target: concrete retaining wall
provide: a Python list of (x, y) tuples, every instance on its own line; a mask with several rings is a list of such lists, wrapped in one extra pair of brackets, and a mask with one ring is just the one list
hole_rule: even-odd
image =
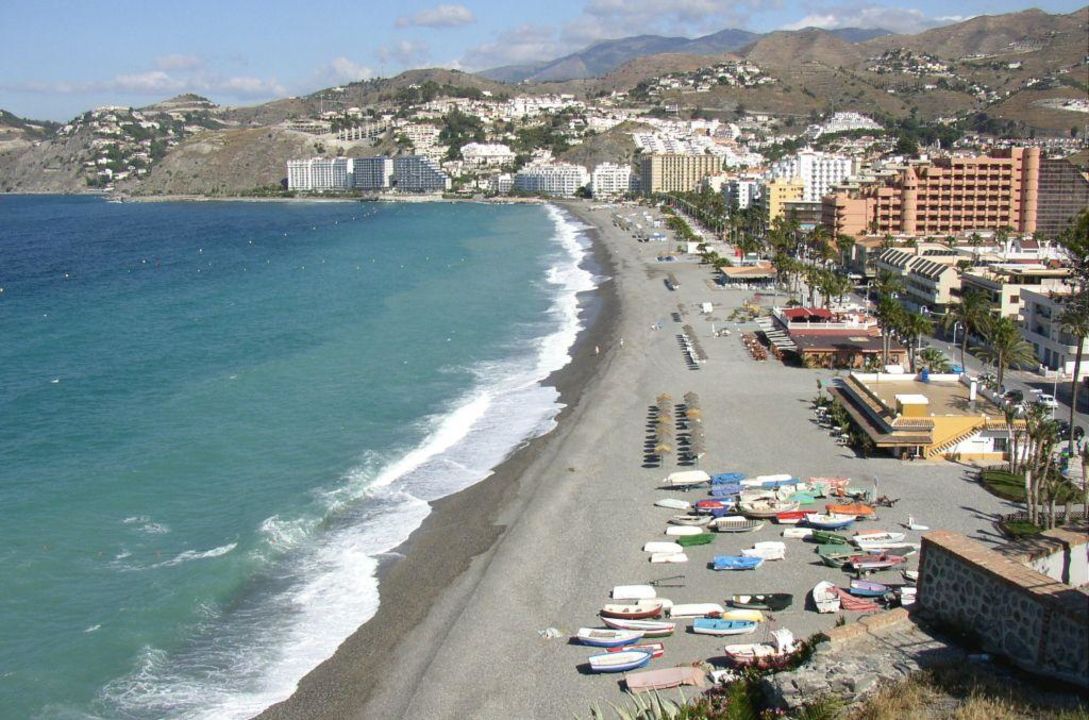
[(976, 637), (989, 652), (1002, 655), (1025, 670), (1089, 687), (1089, 595), (1020, 563), (1009, 545), (998, 552), (956, 533), (938, 530), (922, 538), (917, 602), (919, 610), (927, 617)]

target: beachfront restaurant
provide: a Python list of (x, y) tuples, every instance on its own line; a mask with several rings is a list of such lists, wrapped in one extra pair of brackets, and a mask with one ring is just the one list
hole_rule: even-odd
[[(814, 368), (838, 368), (859, 369), (884, 362), (882, 339), (875, 318), (863, 311), (834, 312), (826, 308), (810, 307), (774, 308), (771, 317), (756, 320), (770, 343), (781, 352), (793, 352), (804, 366)], [(900, 343), (890, 339), (888, 364), (904, 364), (908, 352)]]
[[(829, 392), (846, 410), (854, 425), (868, 436), (876, 447), (902, 459), (928, 459), (973, 460), (999, 462), (1008, 458), (1008, 432), (999, 398), (969, 379), (966, 375), (913, 375), (905, 373), (852, 373), (845, 379), (839, 379)], [(1019, 418), (1014, 424), (1024, 424)]]

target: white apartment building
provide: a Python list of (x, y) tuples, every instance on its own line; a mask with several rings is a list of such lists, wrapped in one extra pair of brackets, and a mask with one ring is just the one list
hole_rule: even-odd
[(818, 137), (822, 134), (828, 134), (860, 130), (881, 130), (882, 126), (870, 118), (857, 112), (837, 112), (820, 124), (812, 127), (816, 128), (814, 137)]
[(468, 143), (461, 148), (462, 157), (467, 165), (476, 167), (487, 166), (500, 166), (513, 163), (515, 159), (515, 154), (507, 145), (498, 143)]
[(501, 195), (509, 194), (513, 190), (514, 184), (514, 176), (508, 172), (490, 177), (488, 181), (488, 189), (490, 193)]
[(437, 163), (429, 157), (420, 155), (398, 156), (392, 159), (393, 163), (393, 183), (398, 191), (414, 193), (431, 193), (442, 192), (449, 189), (451, 185), (451, 180), (441, 169)]
[(610, 163), (603, 163), (596, 166), (591, 175), (591, 188), (594, 197), (619, 195), (629, 192), (632, 188), (632, 171), (630, 166)]
[(770, 171), (771, 178), (789, 180), (800, 177), (804, 185), (803, 202), (820, 202), (822, 197), (831, 191), (832, 186), (848, 178), (853, 173), (853, 162), (850, 157), (809, 150), (805, 150), (774, 163)]
[[(1063, 310), (1063, 302), (1069, 295), (1069, 290), (1062, 292), (1051, 290), (1023, 290), (1019, 292), (1024, 320), (1021, 330), (1023, 338), (1032, 345), (1040, 362), (1049, 370), (1058, 371), (1068, 378), (1073, 376), (1078, 340), (1063, 329), (1059, 319)], [(1083, 359), (1079, 374), (1083, 378), (1089, 375), (1089, 340), (1083, 344)]]
[(441, 131), (438, 126), (427, 124), (414, 123), (405, 125), (398, 130), (398, 135), (403, 135), (412, 143), (413, 147), (421, 150), (434, 146), (437, 142)]
[(288, 176), (288, 189), (320, 192), (325, 191), (342, 191), (352, 189), (352, 160), (343, 157), (329, 158), (318, 157), (307, 160), (295, 160), (287, 162)]
[(590, 183), (591, 179), (590, 174), (585, 167), (567, 163), (557, 163), (553, 164), (533, 164), (519, 170), (514, 179), (514, 189), (524, 192), (567, 197), (574, 196), (576, 190)]
[(385, 156), (357, 158), (352, 160), (353, 187), (362, 190), (380, 190), (387, 189), (392, 185), (393, 165), (393, 160)]
[(739, 209), (747, 209), (763, 196), (763, 181), (759, 178), (752, 176), (742, 176), (728, 179), (722, 186), (721, 191), (727, 207), (732, 209), (735, 205)]

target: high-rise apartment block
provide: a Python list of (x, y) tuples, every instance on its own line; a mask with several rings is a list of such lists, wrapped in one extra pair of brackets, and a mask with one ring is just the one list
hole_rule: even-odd
[(708, 154), (652, 154), (643, 156), (640, 162), (641, 186), (645, 194), (695, 191), (704, 177), (721, 172), (723, 162), (720, 157)]
[(591, 174), (591, 188), (594, 196), (599, 197), (620, 195), (629, 192), (632, 188), (632, 172), (630, 166), (610, 163), (601, 163), (595, 167)]
[(853, 170), (853, 160), (847, 156), (814, 151), (802, 151), (792, 156), (784, 158), (771, 166), (770, 174), (773, 179), (791, 180), (798, 179), (802, 182), (804, 190), (801, 200), (807, 202), (820, 202), (822, 197), (835, 185), (849, 177)]
[(346, 191), (354, 189), (368, 191), (387, 190), (393, 187), (402, 192), (421, 193), (441, 192), (450, 188), (450, 180), (437, 164), (425, 156), (399, 156), (395, 158), (380, 156), (361, 158), (314, 158), (306, 160), (291, 160), (287, 162), (288, 189), (309, 192)]
[(822, 224), (837, 234), (886, 234), (912, 236), (953, 234), (978, 230), (1008, 228), (1015, 233), (1034, 233), (1037, 229), (1040, 158), (1040, 148), (1013, 148), (984, 156), (956, 156), (909, 164), (882, 180), (825, 196), (822, 201)]
[(589, 184), (591, 180), (590, 174), (585, 167), (568, 163), (555, 163), (551, 164), (535, 164), (524, 167), (514, 176), (514, 189), (524, 192), (567, 197), (574, 196), (576, 190)]
[(450, 188), (451, 184), (450, 178), (444, 173), (439, 165), (429, 157), (420, 155), (398, 156), (393, 158), (393, 184), (398, 191), (413, 193), (427, 193), (442, 192)]
[(393, 168), (393, 160), (385, 156), (375, 156), (377, 157), (353, 158), (353, 188), (363, 190), (382, 190), (390, 188), (392, 184)]

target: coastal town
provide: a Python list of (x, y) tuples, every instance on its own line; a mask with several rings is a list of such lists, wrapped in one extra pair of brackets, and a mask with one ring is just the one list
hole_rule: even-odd
[[(678, 46), (627, 57), (566, 77), (544, 62), (471, 73), (447, 68), (408, 70), (390, 79), (359, 71), (317, 91), (234, 108), (189, 91), (146, 106), (102, 105), (59, 123), (0, 115), (0, 196), (19, 223), (0, 299), (41, 332), (21, 339), (49, 373), (21, 371), (17, 409), (39, 440), (18, 442), (27, 477), (58, 498), (12, 505), (28, 515), (70, 496), (92, 509), (71, 525), (89, 541), (33, 535), (14, 574), (26, 620), (36, 593), (79, 581), (102, 586), (48, 639), (91, 666), (98, 651), (113, 663), (55, 703), (46, 653), (25, 676), (0, 663), (0, 678), (35, 689), (33, 715), (339, 720), (343, 718), (666, 720), (876, 720), (886, 718), (1073, 720), (1089, 713), (1089, 69), (1089, 7), (1067, 15), (982, 16), (913, 35), (850, 27), (748, 33), (727, 51)], [(62, 484), (94, 473), (102, 509)], [(86, 417), (112, 431), (92, 437)]]

